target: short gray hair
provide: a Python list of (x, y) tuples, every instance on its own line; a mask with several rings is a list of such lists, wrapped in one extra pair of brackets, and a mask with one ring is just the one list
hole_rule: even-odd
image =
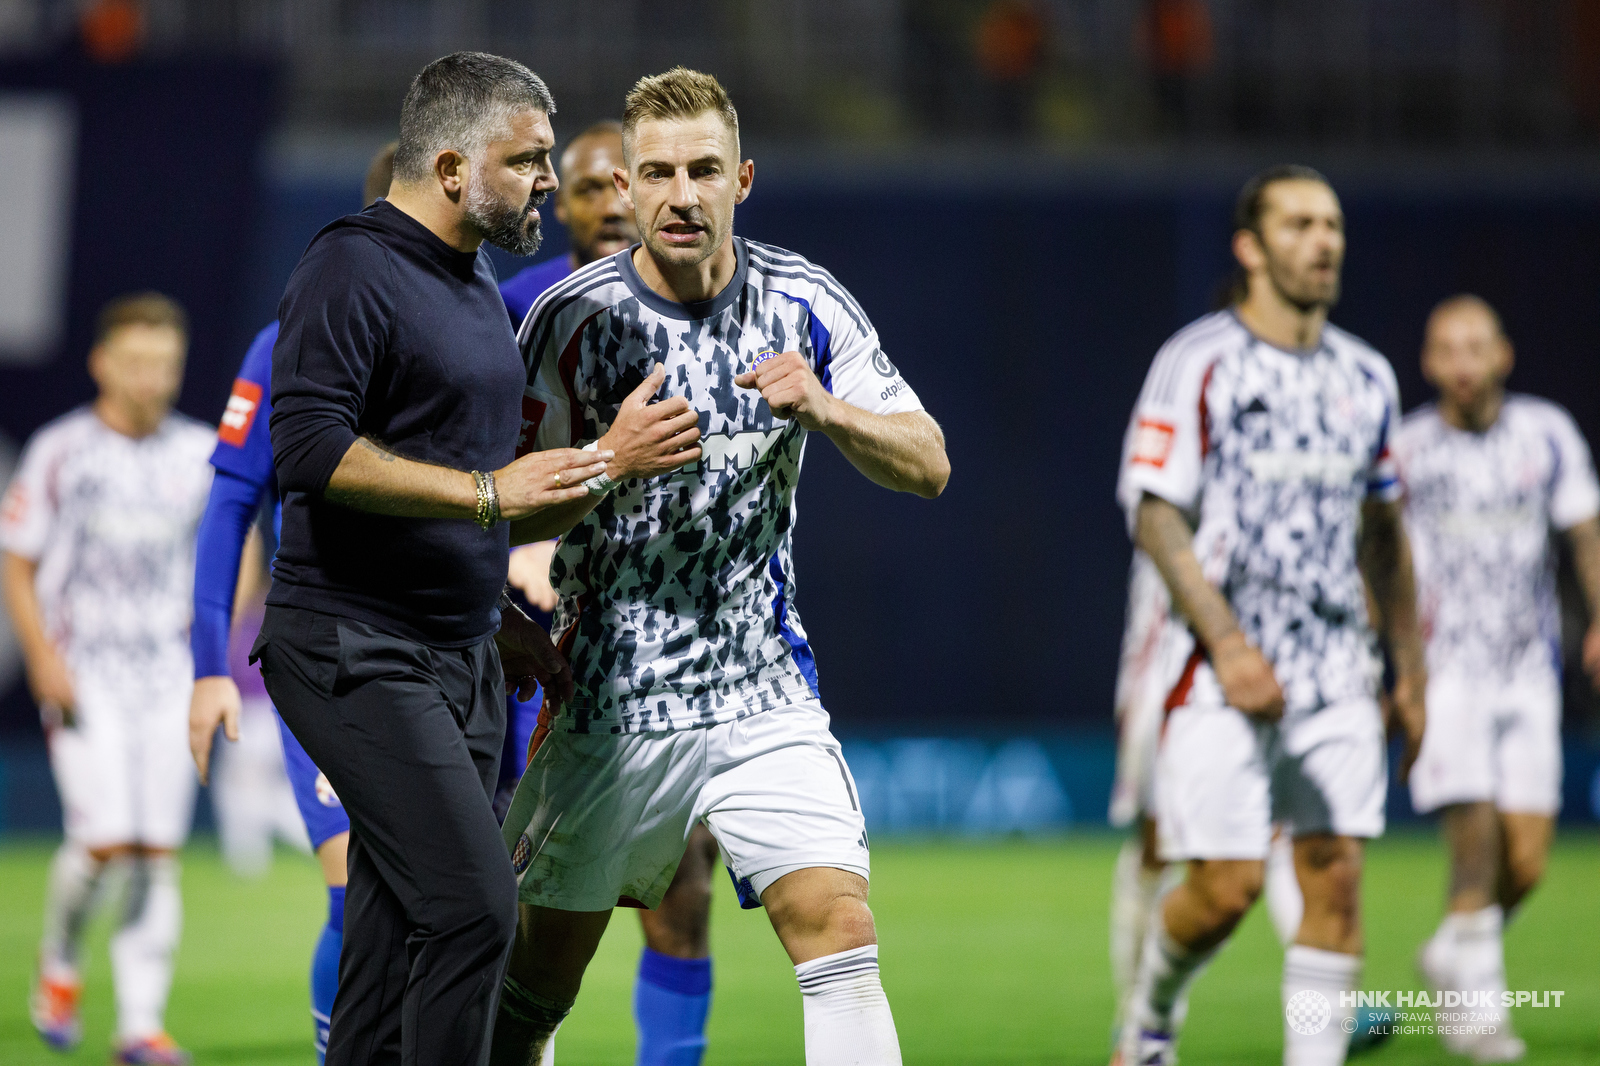
[(491, 141), (506, 130), (515, 112), (528, 107), (552, 116), (556, 111), (554, 101), (544, 82), (528, 68), (514, 60), (481, 52), (457, 52), (431, 62), (414, 78), (402, 103), (399, 138), (394, 160), (394, 177), (401, 182), (421, 182), (431, 173), (434, 159), (439, 151), (454, 150), (470, 158), (477, 158)]

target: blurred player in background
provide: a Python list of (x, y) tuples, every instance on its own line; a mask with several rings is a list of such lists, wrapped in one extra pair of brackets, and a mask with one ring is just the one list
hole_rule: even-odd
[(196, 785), (185, 741), (192, 673), (188, 644), (196, 528), (210, 482), (211, 429), (171, 410), (181, 387), (188, 329), (183, 309), (163, 295), (148, 293), (114, 300), (101, 312), (88, 366), (98, 388), (97, 400), (46, 425), (28, 442), (0, 513), (6, 602), (25, 658), (29, 685), (44, 717), (54, 778), (64, 806), (66, 838), (53, 859), (31, 1015), (38, 1033), (53, 1047), (66, 1051), (79, 1042), (80, 950), (85, 929), (99, 901), (120, 896), (123, 908), (110, 948), (117, 1003), (115, 1062), (151, 1066), (179, 1066), (190, 1059), (164, 1032), (163, 1018), (182, 921), (177, 853), (189, 830)]
[[(1561, 663), (1552, 532), (1565, 536), (1592, 615), (1600, 619), (1600, 494), (1588, 447), (1568, 413), (1553, 402), (1505, 392), (1514, 354), (1495, 310), (1476, 296), (1458, 296), (1440, 303), (1428, 321), (1422, 363), (1425, 377), (1438, 391), (1438, 401), (1408, 415), (1397, 434), (1395, 452), (1405, 493), (1406, 516), (1416, 553), (1420, 610), (1427, 641), (1430, 725), (1410, 783), (1415, 808), (1440, 813), (1453, 862), (1447, 914), (1420, 954), (1420, 968), (1436, 989), (1504, 991), (1503, 925), (1543, 874), (1561, 796)], [(1441, 1037), (1449, 1049), (1483, 1062), (1515, 1061), (1525, 1052), (1505, 1018), (1492, 1034)], [(1583, 641), (1583, 666), (1600, 685), (1600, 621), (1595, 621)]]
[(825, 433), (863, 474), (884, 487), (936, 497), (949, 477), (941, 432), (883, 352), (861, 308), (830, 276), (798, 255), (733, 237), (733, 214), (753, 181), (753, 164), (740, 159), (736, 113), (714, 77), (680, 68), (636, 83), (625, 109), (626, 167), (618, 181), (643, 237), (642, 246), (587, 266), (540, 297), (519, 336), (529, 368), (527, 444), (541, 450), (599, 439), (601, 448), (646, 425), (653, 448), (616, 447), (605, 477), (589, 481), (591, 496), (521, 525), (517, 536), (531, 541), (567, 531), (551, 571), (561, 598), (557, 621), (576, 681), (573, 701), (551, 711), (504, 828), (521, 885), (519, 934), (502, 995), (491, 1063), (535, 1063), (574, 1001), (585, 969), (617, 904), (658, 905), (675, 874), (694, 823), (704, 820), (719, 841), (745, 907), (764, 906), (795, 967), (804, 1006), (807, 1063), (900, 1063), (892, 1015), (880, 983), (875, 929), (867, 904), (869, 853), (857, 795), (819, 699), (813, 657), (795, 609), (790, 539), (796, 482), (807, 432)]
[[(270, 435), (272, 351), (280, 329), (275, 321), (258, 334), (247, 351), (222, 418), (211, 460), (217, 471), (199, 532), (192, 641), (196, 680), (190, 713), (190, 742), (202, 781), (206, 779), (214, 737), (220, 724), (230, 741), (238, 741), (242, 697), (228, 667), (229, 638), (236, 589), (247, 537), (263, 505), (270, 508), (275, 531), (281, 524), (281, 510)], [(327, 918), (312, 955), (310, 986), (315, 1049), (319, 1064), (325, 1056), (332, 1008), (336, 994), (343, 935), (350, 821), (335, 791), (279, 717), (277, 723), (286, 772), (328, 890)], [(363, 203), (370, 204), (390, 189), (396, 143), (390, 142), (372, 158), (364, 184)]]
[[(1341, 1062), (1347, 1048), (1339, 993), (1356, 989), (1363, 949), (1358, 897), (1364, 840), (1383, 831), (1386, 782), (1383, 717), (1376, 699), (1379, 663), (1362, 579), (1373, 591), (1398, 673), (1394, 699), (1408, 736), (1408, 761), (1421, 742), (1425, 675), (1412, 575), (1389, 444), (1400, 406), (1392, 369), (1374, 350), (1326, 322), (1338, 294), (1345, 241), (1340, 203), (1324, 178), (1307, 168), (1280, 167), (1259, 174), (1241, 190), (1232, 247), (1242, 269), (1237, 304), (1181, 330), (1156, 357), (1130, 422), (1118, 491), (1138, 545), (1157, 566), (1196, 644), (1166, 703), (1169, 712), (1154, 779), (1162, 859), (1188, 862), (1187, 880), (1164, 897), (1141, 960), (1117, 1054), (1122, 1063), (1156, 1066), (1174, 1061), (1189, 986), (1259, 895), (1274, 822), (1291, 834), (1305, 912), (1284, 963), (1285, 1062), (1291, 1066)], [(1299, 1016), (1307, 1008), (1333, 1011), (1321, 1020)]]
[[(636, 978), (633, 1005), (639, 1036), (636, 1066), (696, 1066), (705, 1048), (705, 1026), (711, 1002), (712, 971), (709, 942), (709, 914), (713, 875), (717, 866), (717, 844), (704, 825), (694, 826), (682, 861), (658, 908), (639, 912), (645, 938)], [(624, 250), (639, 240), (638, 228), (616, 188), (612, 172), (623, 167), (622, 123), (608, 120), (589, 127), (569, 144), (560, 160), (560, 188), (555, 195), (554, 214), (569, 233), (570, 253), (528, 268), (501, 285), (501, 290), (514, 324), (519, 327), (538, 296), (575, 270)], [(556, 595), (548, 580), (555, 540), (515, 547), (512, 553), (510, 582), (522, 589), (532, 606), (548, 614), (556, 605)], [(508, 758), (520, 754), (512, 787), (521, 774), (531, 731), (508, 730)]]

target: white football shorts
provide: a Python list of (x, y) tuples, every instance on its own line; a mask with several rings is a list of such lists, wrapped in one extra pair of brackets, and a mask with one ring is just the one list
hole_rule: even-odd
[(73, 727), (52, 727), (47, 733), (52, 769), (62, 803), (66, 838), (90, 848), (135, 843), (157, 848), (181, 848), (191, 825), (197, 777), (188, 742), (189, 706), (193, 683), (180, 678), (167, 678), (165, 684), (119, 684), (95, 677), (80, 669), (74, 672), (75, 705)]
[[(1160, 851), (1164, 860), (1215, 859), (1265, 860), (1275, 821), (1292, 837), (1325, 833), (1371, 839), (1384, 833), (1387, 766), (1382, 715), (1376, 700), (1345, 701), (1283, 723), (1261, 723), (1228, 706), (1207, 702), (1186, 704), (1170, 711), (1157, 760), (1155, 787)], [(1217, 689), (1213, 677), (1203, 687), (1198, 674), (1211, 672), (1208, 663), (1197, 668), (1196, 689)]]
[(1517, 672), (1511, 681), (1486, 680), (1457, 672), (1430, 673), (1426, 700), (1428, 719), (1421, 750), (1410, 779), (1413, 806), (1420, 812), (1429, 812), (1460, 802), (1492, 802), (1502, 812), (1554, 815), (1560, 811), (1563, 769), (1560, 731), (1562, 700), (1559, 676), (1543, 655)]
[(1143, 816), (1155, 817), (1154, 784), (1157, 758), (1169, 696), (1194, 648), (1194, 638), (1185, 625), (1165, 621), (1146, 656), (1138, 665), (1138, 675), (1119, 679), (1119, 690), (1125, 702), (1118, 707), (1117, 762), (1107, 820), (1114, 826), (1127, 827)]
[(856, 788), (820, 702), (806, 701), (716, 725), (664, 733), (592, 734), (553, 731), (543, 739), (520, 782), (503, 827), (523, 902), (562, 910), (597, 911), (628, 903), (654, 910), (670, 884), (694, 824), (703, 821), (717, 840), (745, 907), (758, 906), (761, 894), (783, 874), (810, 867), (833, 867), (869, 877), (868, 841)]

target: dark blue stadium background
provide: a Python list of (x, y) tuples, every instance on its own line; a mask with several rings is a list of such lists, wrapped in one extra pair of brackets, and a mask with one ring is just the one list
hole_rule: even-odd
[[(824, 440), (812, 442), (798, 528), (800, 607), (816, 651), (825, 699), (841, 730), (862, 735), (1108, 729), (1129, 546), (1111, 493), (1126, 414), (1154, 351), (1171, 332), (1203, 311), (1227, 267), (1230, 198), (1249, 166), (1189, 173), (1163, 166), (1130, 180), (995, 166), (931, 177), (926, 169), (844, 179), (791, 155), (760, 169), (754, 196), (738, 215), (739, 232), (799, 251), (832, 270), (869, 310), (891, 355), (946, 430), (954, 473), (945, 496), (933, 502), (886, 494), (859, 478)], [(268, 182), (260, 157), (273, 114), (273, 71), (246, 63), (81, 67), (63, 62), (0, 69), (0, 87), (71, 89), (83, 106), (67, 341), (51, 363), (34, 369), (0, 368), (0, 427), (17, 442), (92, 391), (82, 364), (96, 307), (128, 289), (161, 288), (183, 301), (193, 318), (193, 348), (181, 408), (214, 423), (248, 337), (274, 314), (277, 293), (304, 244), (323, 222), (357, 205), (359, 176)], [(1344, 298), (1334, 318), (1391, 356), (1408, 408), (1427, 398), (1415, 364), (1424, 315), (1436, 300), (1459, 289), (1479, 292), (1501, 309), (1522, 356), (1514, 386), (1565, 403), (1594, 442), (1600, 440), (1600, 203), (1590, 176), (1376, 171), (1325, 162), (1345, 201), (1351, 241)], [(0, 731), (18, 739), (38, 726), (21, 685), (0, 702)], [(565, 237), (552, 225), (547, 250), (561, 252)]]

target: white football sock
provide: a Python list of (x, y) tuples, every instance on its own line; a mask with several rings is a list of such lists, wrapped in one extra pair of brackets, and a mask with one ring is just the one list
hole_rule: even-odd
[(122, 1041), (151, 1037), (163, 1031), (164, 1010), (173, 975), (174, 957), (181, 930), (181, 904), (178, 861), (173, 855), (151, 856), (136, 856), (130, 872), (122, 922), (111, 940), (110, 949), (118, 1013), (117, 1036)]
[(1162, 870), (1150, 870), (1142, 861), (1143, 850), (1141, 841), (1136, 835), (1125, 841), (1118, 855), (1114, 870), (1111, 906), (1110, 953), (1112, 972), (1119, 1003), (1129, 994), (1138, 969), (1142, 947), (1161, 888)]
[(877, 945), (869, 945), (803, 962), (794, 968), (803, 998), (806, 1066), (900, 1066), (902, 1059), (890, 1007), (881, 985)]
[(1295, 942), (1303, 916), (1304, 903), (1294, 864), (1293, 840), (1281, 832), (1273, 838), (1265, 866), (1265, 892), (1267, 909), (1281, 943), (1286, 949)]
[[(1477, 993), (1477, 1008), (1466, 1007), (1462, 1009), (1496, 1012), (1504, 1015), (1500, 1031), (1509, 1033), (1509, 1012), (1500, 1008), (1501, 994), (1506, 988), (1503, 943), (1503, 918), (1500, 906), (1492, 905), (1475, 912), (1455, 914), (1454, 974), (1458, 988), (1467, 996)], [(1484, 1006), (1484, 992), (1492, 995), (1490, 1005)]]
[(1176, 942), (1167, 931), (1160, 910), (1156, 908), (1145, 942), (1140, 967), (1129, 1003), (1129, 1020), (1145, 1030), (1175, 1034), (1181, 1027), (1187, 1012), (1187, 992), (1191, 984), (1219, 949), (1220, 945), (1202, 950), (1192, 950)]
[(115, 861), (104, 863), (95, 860), (84, 847), (68, 839), (59, 847), (51, 863), (40, 951), (41, 975), (52, 980), (71, 982), (78, 980), (81, 941), (85, 930), (106, 893), (104, 889), (119, 881), (125, 863)]
[[(1344, 1062), (1349, 1040), (1343, 1021), (1354, 1016), (1354, 1006), (1341, 1006), (1341, 993), (1355, 992), (1363, 961), (1362, 957), (1294, 944), (1286, 950), (1282, 980), (1282, 995), (1285, 1006), (1284, 1066), (1339, 1066)], [(1302, 993), (1315, 993), (1326, 1001), (1330, 1014), (1324, 1024), (1320, 1015), (1321, 1001)]]

